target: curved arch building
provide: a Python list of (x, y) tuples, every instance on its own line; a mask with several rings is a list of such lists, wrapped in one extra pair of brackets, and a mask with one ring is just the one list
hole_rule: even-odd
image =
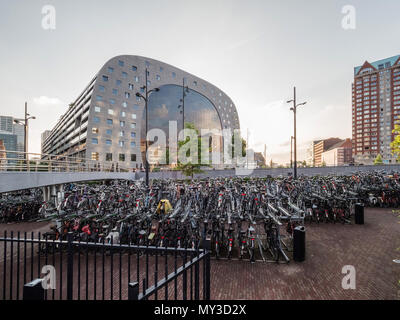
[[(144, 160), (144, 152), (143, 147), (145, 132), (145, 101), (135, 93), (144, 94), (145, 79), (147, 70), (148, 90), (159, 88), (159, 92), (153, 91), (148, 97), (148, 129), (159, 128), (168, 132), (168, 121), (176, 120), (179, 131), (183, 126), (183, 121), (193, 123), (197, 129), (240, 129), (240, 125), (237, 110), (231, 99), (221, 90), (208, 82), (182, 70), (165, 63), (145, 57), (128, 55), (121, 55), (110, 59), (100, 70), (81, 94), (60, 119), (42, 145), (42, 153), (113, 162), (131, 168), (142, 168)], [(182, 99), (185, 111), (182, 113)]]

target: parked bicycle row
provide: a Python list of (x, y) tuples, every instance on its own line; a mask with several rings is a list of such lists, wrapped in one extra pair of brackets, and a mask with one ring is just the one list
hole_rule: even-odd
[(205, 238), (211, 239), (212, 249), (216, 258), (230, 258), (288, 261), (287, 251), (291, 249), (295, 228), (306, 223), (352, 223), (355, 203), (360, 202), (366, 205), (398, 206), (400, 187), (397, 174), (388, 174), (381, 172), (359, 173), (348, 176), (301, 177), (295, 181), (291, 177), (283, 178), (241, 178), (182, 181), (153, 181), (151, 187), (147, 188), (142, 181), (131, 183), (116, 180), (110, 185), (92, 185), (84, 184), (64, 186), (65, 193), (58, 197), (57, 201), (42, 203), (38, 212), (37, 221), (55, 221), (52, 230), (44, 235), (49, 239), (66, 239), (67, 232), (73, 232), (75, 240), (95, 242), (109, 242), (143, 246), (153, 246), (187, 248), (200, 248)]

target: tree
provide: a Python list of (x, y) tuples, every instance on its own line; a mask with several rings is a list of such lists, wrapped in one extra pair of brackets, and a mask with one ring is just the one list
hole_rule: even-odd
[[(187, 163), (181, 163), (178, 158), (178, 163), (176, 169), (177, 171), (181, 171), (185, 176), (189, 176), (193, 179), (194, 174), (202, 173), (205, 171), (201, 170), (201, 167), (210, 167), (210, 165), (205, 163), (202, 163), (201, 155), (202, 147), (202, 140), (199, 134), (199, 132), (192, 123), (186, 123), (185, 125), (185, 129), (188, 129), (195, 130), (197, 134), (198, 140), (198, 150), (197, 154), (198, 160), (196, 163), (192, 163), (192, 161), (188, 161)], [(187, 136), (186, 140), (178, 142), (178, 150), (184, 146), (185, 144), (190, 143), (190, 138), (188, 137)], [(194, 155), (191, 155), (187, 154), (190, 157)], [(209, 151), (212, 150), (210, 146)]]
[(399, 161), (400, 159), (400, 125), (395, 124), (395, 129), (391, 132), (395, 134), (395, 137), (393, 143), (392, 141), (390, 145), (392, 152), (392, 154), (396, 156), (398, 158), (395, 160)]
[(273, 168), (274, 163), (273, 162), (272, 158), (271, 157), (270, 164), (270, 168)]
[(326, 162), (324, 160), (321, 165), (321, 167), (326, 167)]
[(374, 165), (379, 165), (383, 164), (382, 157), (380, 154), (378, 154), (374, 161)]
[(305, 160), (303, 161), (302, 162), (302, 167), (307, 167), (307, 164)]

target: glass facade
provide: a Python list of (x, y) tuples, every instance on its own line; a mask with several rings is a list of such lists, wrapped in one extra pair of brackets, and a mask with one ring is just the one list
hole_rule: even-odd
[[(183, 129), (183, 116), (181, 107), (183, 94), (182, 86), (174, 85), (165, 85), (160, 87), (160, 91), (151, 93), (148, 102), (148, 130), (156, 128), (165, 131), (168, 144), (169, 134), (169, 121), (177, 121), (178, 132)], [(205, 129), (213, 130), (214, 129), (222, 130), (221, 120), (215, 107), (209, 99), (196, 91), (189, 89), (185, 91), (184, 103), (185, 107), (184, 118), (185, 116), (185, 123), (193, 123), (198, 130)], [(144, 155), (145, 149), (145, 110), (142, 117), (141, 132), (141, 147), (142, 155)], [(220, 148), (216, 151), (221, 151), (222, 143), (219, 143)]]

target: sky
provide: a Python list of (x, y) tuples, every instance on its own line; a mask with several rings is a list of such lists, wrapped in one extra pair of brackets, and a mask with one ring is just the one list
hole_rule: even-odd
[[(28, 102), (29, 113), (38, 119), (30, 121), (29, 140), (29, 152), (40, 152), (40, 135), (44, 130), (52, 128), (71, 102), (73, 102), (108, 59), (121, 54), (139, 55), (163, 61), (208, 81), (223, 90), (236, 104), (244, 138), (249, 128), (249, 145), (256, 151), (263, 151), (267, 146), (267, 160), (286, 164), (290, 159), (290, 138), (293, 134), (293, 115), (286, 101), (291, 99), (296, 85), (298, 102), (308, 102), (297, 110), (298, 160), (306, 159), (306, 149), (313, 140), (332, 137), (351, 138), (351, 87), (354, 66), (400, 54), (400, 44), (398, 40), (400, 0), (375, 1), (369, 0), (282, 0), (278, 1), (262, 0), (202, 0), (140, 0), (80, 0), (0, 0), (0, 60), (1, 66), (0, 89), (0, 114), (23, 118), (24, 102)], [(55, 30), (43, 29), (42, 7), (51, 4), (55, 9)], [(348, 22), (349, 11), (342, 11), (347, 4), (356, 9)], [(355, 28), (343, 28), (343, 20), (349, 24)]]

